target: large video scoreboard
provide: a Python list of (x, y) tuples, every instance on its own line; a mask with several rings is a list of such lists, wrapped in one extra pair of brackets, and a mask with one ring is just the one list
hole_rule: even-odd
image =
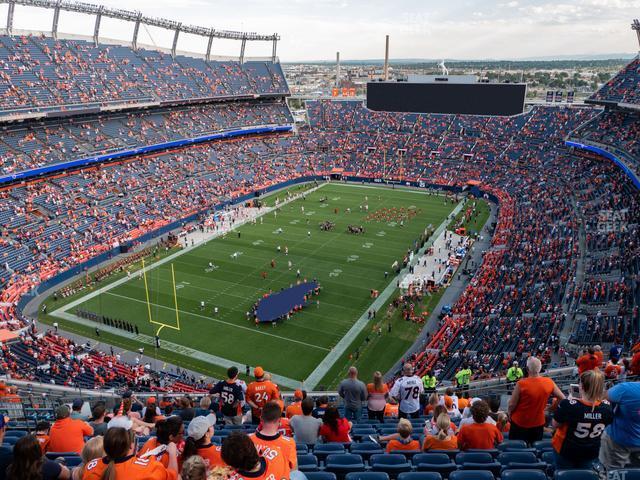
[(475, 82), (467, 83), (445, 82), (404, 82), (371, 82), (367, 84), (367, 107), (372, 110), (380, 111), (426, 113), (491, 115), (506, 116), (516, 115), (523, 112), (526, 92), (526, 84), (506, 83), (481, 83)]

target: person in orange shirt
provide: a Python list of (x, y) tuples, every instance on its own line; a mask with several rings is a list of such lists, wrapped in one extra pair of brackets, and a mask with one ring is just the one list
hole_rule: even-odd
[(470, 401), (468, 392), (464, 392), (464, 394), (461, 392), (458, 398), (458, 410), (461, 412), (470, 405)]
[(281, 434), (279, 430), (281, 428), (280, 423), (282, 416), (282, 411), (279, 405), (275, 402), (269, 402), (264, 407), (262, 411), (262, 422), (261, 427), (249, 436), (255, 445), (260, 455), (269, 459), (278, 458), (282, 458), (285, 462), (287, 471), (286, 476), (288, 479), (290, 471), (297, 469), (297, 457), (296, 446), (294, 440)]
[(85, 444), (84, 437), (93, 435), (93, 428), (87, 423), (83, 421), (70, 418), (70, 408), (66, 405), (61, 405), (56, 410), (56, 420), (50, 430), (48, 451), (53, 452), (74, 452), (80, 454)]
[(379, 441), (387, 441), (386, 452), (389, 453), (393, 451), (408, 450), (420, 450), (420, 445), (418, 441), (412, 439), (413, 427), (410, 421), (406, 419), (400, 419), (397, 428), (397, 433), (391, 435), (379, 437)]
[(131, 479), (142, 480), (178, 480), (177, 447), (173, 442), (166, 446), (169, 457), (169, 467), (166, 467), (161, 463), (150, 457), (146, 458), (139, 458), (134, 455), (136, 442), (135, 437), (135, 432), (131, 430), (132, 422), (127, 417), (121, 416), (109, 422), (109, 428), (104, 438), (104, 448), (106, 456), (100, 459), (93, 460), (86, 465), (83, 480), (101, 480), (105, 478), (119, 480), (127, 480)]
[(48, 421), (42, 421), (37, 423), (36, 430), (36, 437), (40, 445), (43, 454), (47, 452), (50, 438), (49, 435), (50, 425)]
[(488, 404), (483, 400), (474, 402), (470, 408), (474, 423), (465, 425), (460, 429), (457, 439), (460, 450), (477, 449), (493, 449), (504, 439), (502, 434), (495, 425), (486, 422), (490, 411)]
[(542, 439), (546, 422), (545, 411), (550, 395), (560, 400), (565, 398), (564, 394), (550, 378), (544, 377), (540, 374), (542, 366), (540, 360), (532, 356), (527, 361), (528, 377), (518, 380), (508, 405), (508, 412), (511, 422), (509, 438), (515, 440), (523, 440), (530, 444)]
[(257, 452), (255, 444), (247, 434), (243, 432), (234, 432), (224, 439), (222, 446), (222, 460), (234, 471), (227, 476), (227, 480), (281, 480), (290, 479), (295, 480), (299, 478), (297, 475), (289, 474), (290, 467), (283, 457), (277, 455), (261, 456)]
[(152, 458), (161, 463), (167, 468), (169, 464), (169, 456), (167, 450), (169, 444), (172, 443), (178, 445), (183, 441), (184, 427), (181, 417), (177, 416), (171, 416), (165, 420), (161, 420), (156, 423), (156, 436), (149, 438), (139, 450), (137, 454), (138, 458)]
[(293, 403), (286, 407), (286, 417), (289, 419), (296, 415), (302, 415), (301, 403), (304, 398), (303, 390), (295, 390)]
[(577, 366), (579, 375), (580, 375), (586, 371), (591, 370), (598, 368), (602, 365), (602, 362), (595, 353), (594, 347), (589, 347), (576, 361)]
[(384, 411), (384, 417), (389, 418), (397, 418), (399, 414), (399, 406), (395, 400), (390, 398), (388, 403), (386, 405)]
[(368, 418), (372, 420), (376, 419), (382, 423), (384, 418), (384, 414), (388, 397), (389, 399), (389, 387), (383, 382), (383, 378), (381, 372), (375, 371), (372, 383), (367, 384), (367, 404)]
[(200, 416), (193, 419), (189, 424), (187, 432), (188, 436), (185, 443), (181, 459), (183, 463), (192, 456), (197, 455), (203, 458), (208, 470), (218, 467), (224, 467), (225, 465), (221, 457), (221, 447), (212, 444), (211, 439), (214, 434), (214, 426), (216, 422), (216, 417), (213, 413), (206, 416)]
[(618, 364), (618, 359), (612, 357), (607, 363), (604, 372), (605, 378), (608, 380), (616, 380), (623, 370), (622, 366)]
[(458, 449), (458, 444), (457, 437), (451, 433), (451, 422), (449, 417), (446, 413), (442, 413), (437, 417), (436, 424), (438, 431), (435, 435), (430, 435), (426, 436), (422, 447), (423, 451), (434, 450), (454, 450)]
[(278, 387), (269, 380), (267, 380), (266, 375), (262, 367), (258, 366), (254, 369), (254, 373), (256, 380), (248, 385), (246, 393), (246, 402), (250, 405), (252, 414), (252, 423), (259, 425), (262, 408), (269, 402), (273, 400), (277, 400), (279, 397)]

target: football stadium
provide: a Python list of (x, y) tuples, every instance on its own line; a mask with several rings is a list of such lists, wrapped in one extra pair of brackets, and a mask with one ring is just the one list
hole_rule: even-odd
[[(388, 35), (384, 61), (369, 68), (358, 85), (337, 54), (336, 64), (290, 68), (280, 56), (281, 34), (240, 31), (193, 25), (147, 12), (65, 0), (0, 0), (5, 21), (0, 36), (0, 479), (367, 480), (572, 480), (640, 478), (640, 57), (636, 54), (615, 71), (580, 92), (548, 91), (545, 98), (533, 98), (523, 70), (519, 81), (497, 81), (464, 72), (450, 73), (443, 59), (439, 75), (403, 74), (390, 56)], [(321, 94), (300, 94), (292, 80), (328, 71)], [(109, 39), (103, 29), (114, 22), (132, 27), (129, 38)], [(150, 29), (163, 30), (169, 45), (145, 44)], [(640, 21), (632, 20), (629, 44), (640, 49)], [(204, 45), (198, 52), (181, 49), (186, 36)], [(233, 44), (234, 56), (222, 56), (219, 44)], [(270, 55), (251, 56), (256, 44)], [(46, 17), (47, 30), (34, 24)]]

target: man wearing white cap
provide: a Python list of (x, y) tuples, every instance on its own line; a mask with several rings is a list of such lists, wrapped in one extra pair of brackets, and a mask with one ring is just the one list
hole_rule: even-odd
[(224, 467), (225, 465), (221, 457), (221, 447), (212, 444), (211, 439), (214, 434), (214, 426), (216, 423), (216, 417), (213, 413), (208, 415), (195, 417), (189, 424), (181, 461), (184, 462), (190, 457), (196, 455), (202, 457), (208, 469), (216, 467)]

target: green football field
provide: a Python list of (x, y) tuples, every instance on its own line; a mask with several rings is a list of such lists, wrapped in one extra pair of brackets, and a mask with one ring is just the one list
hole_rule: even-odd
[[(153, 337), (160, 329), (161, 349), (156, 354), (158, 358), (217, 376), (229, 365), (260, 365), (281, 379), (302, 382), (324, 362), (328, 370), (345, 362), (343, 354), (331, 360), (332, 351), (349, 331), (355, 342), (358, 333), (371, 328), (373, 322), (365, 322), (362, 330), (354, 332), (351, 327), (372, 305), (371, 289), (382, 291), (395, 280), (391, 265), (402, 258), (428, 226), (439, 227), (456, 206), (441, 196), (412, 190), (341, 184), (326, 184), (305, 197), (282, 206), (276, 213), (267, 213), (256, 224), (248, 223), (223, 237), (218, 237), (147, 266), (146, 279), (134, 272), (129, 279), (123, 275), (96, 291), (86, 291), (50, 307), (46, 322), (59, 321), (62, 327), (92, 336), (96, 326), (104, 330), (100, 339), (132, 349), (143, 344), (150, 352)], [(318, 280), (323, 290), (304, 310), (274, 327), (270, 324), (257, 325), (246, 316), (254, 303), (270, 290), (277, 291), (295, 284), (298, 268), (302, 278)], [(139, 335), (114, 331), (76, 315), (78, 309), (130, 322), (138, 327)], [(383, 343), (377, 363), (388, 368), (399, 358), (395, 350), (386, 358)], [(349, 224), (365, 226), (366, 234), (356, 235), (346, 232)], [(319, 224), (325, 221), (336, 222), (332, 231), (321, 231)], [(275, 196), (285, 197), (283, 192), (271, 196), (266, 203), (273, 204)], [(301, 186), (290, 189), (295, 194)], [(368, 212), (360, 208), (367, 203)]]

